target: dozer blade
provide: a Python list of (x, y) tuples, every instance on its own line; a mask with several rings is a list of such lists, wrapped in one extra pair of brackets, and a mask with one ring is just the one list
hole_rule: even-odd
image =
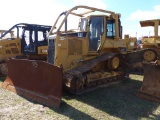
[(155, 61), (157, 62), (147, 62), (143, 63), (144, 73), (144, 77), (142, 85), (140, 89), (137, 94), (137, 96), (145, 99), (157, 102), (160, 102), (160, 66), (159, 61)]
[(62, 84), (63, 72), (62, 68), (57, 67), (51, 64), (46, 63), (46, 62), (34, 60), (16, 59), (11, 59), (7, 61), (8, 69), (8, 76), (7, 76), (5, 81), (2, 84), (2, 88), (4, 88), (12, 91), (17, 93), (19, 95), (28, 99), (33, 100), (45, 105), (53, 107), (59, 107), (60, 105), (62, 94)]

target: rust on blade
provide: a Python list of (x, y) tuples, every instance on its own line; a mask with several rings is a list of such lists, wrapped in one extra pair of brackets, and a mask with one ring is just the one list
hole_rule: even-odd
[(34, 60), (16, 59), (11, 59), (7, 61), (8, 69), (8, 76), (7, 76), (5, 81), (2, 83), (2, 87), (6, 89), (10, 90), (17, 93), (19, 95), (29, 99), (34, 100), (42, 104), (53, 107), (59, 107), (60, 105), (62, 94), (62, 83), (63, 73), (63, 69), (48, 63), (41, 61)]
[(137, 92), (137, 96), (142, 97), (140, 98), (145, 98), (145, 99), (157, 102), (160, 102), (160, 64), (159, 64), (160, 62), (158, 61), (154, 62), (145, 62), (143, 63), (144, 73), (144, 77), (142, 85), (138, 93)]

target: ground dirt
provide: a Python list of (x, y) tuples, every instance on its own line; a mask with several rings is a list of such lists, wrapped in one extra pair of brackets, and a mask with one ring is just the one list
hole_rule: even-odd
[(125, 80), (124, 82), (110, 86), (106, 87), (99, 88), (93, 91), (86, 93), (82, 95), (76, 96), (68, 94), (64, 94), (62, 99), (62, 103), (59, 109), (55, 108), (50, 108), (37, 103), (32, 101), (27, 100), (19, 96), (14, 93), (4, 89), (0, 88), (0, 120), (67, 120), (71, 119), (80, 120), (92, 120), (96, 119), (101, 120), (153, 120), (160, 120), (160, 104), (139, 98), (135, 94), (140, 87), (142, 83), (143, 76), (137, 75), (130, 75), (131, 79)]

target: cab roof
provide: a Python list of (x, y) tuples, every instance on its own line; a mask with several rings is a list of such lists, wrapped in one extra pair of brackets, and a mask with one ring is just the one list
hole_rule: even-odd
[(158, 21), (159, 24), (157, 25), (160, 25), (160, 19), (154, 19), (152, 20), (148, 20), (140, 21), (140, 23), (141, 27), (152, 26), (154, 26), (156, 21)]

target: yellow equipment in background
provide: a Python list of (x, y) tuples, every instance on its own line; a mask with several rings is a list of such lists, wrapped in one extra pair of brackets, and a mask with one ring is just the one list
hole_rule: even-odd
[(51, 26), (41, 25), (33, 24), (21, 23), (15, 25), (8, 30), (0, 30), (1, 35), (0, 40), (0, 72), (2, 75), (6, 75), (8, 71), (7, 68), (6, 63), (6, 59), (13, 57), (20, 58), (36, 59), (37, 60), (41, 59), (43, 60), (47, 60), (47, 51), (48, 47), (47, 38), (47, 33), (50, 30)]
[(140, 21), (141, 28), (142, 27), (150, 27), (150, 26), (154, 27), (154, 36), (143, 37), (142, 40), (142, 48), (153, 48), (157, 50), (158, 54), (160, 54), (160, 36), (158, 36), (158, 28), (160, 24), (160, 19), (152, 19), (154, 20), (150, 20)]
[[(144, 76), (143, 82), (141, 87), (137, 94), (138, 97), (153, 101), (158, 102), (160, 102), (160, 78), (160, 61), (158, 60), (155, 61), (157, 62), (150, 62), (152, 61), (147, 62), (143, 62)], [(158, 28), (160, 25), (160, 19), (152, 19), (154, 20), (150, 20), (140, 21), (141, 27), (150, 27), (150, 26), (154, 27), (154, 36), (146, 36), (142, 38), (142, 44), (141, 48), (152, 48), (156, 50), (158, 54), (158, 58), (156, 59), (159, 59), (160, 53), (160, 36), (158, 36)]]
[(62, 93), (62, 87), (74, 94), (80, 94), (93, 89), (102, 85), (118, 82), (124, 78), (129, 67), (133, 64), (144, 60), (149, 61), (154, 61), (157, 56), (156, 50), (148, 48), (146, 49), (136, 50), (136, 38), (130, 38), (126, 36), (125, 39), (122, 39), (122, 27), (120, 19), (121, 15), (117, 13), (111, 11), (85, 6), (76, 6), (60, 14), (51, 29), (49, 33), (48, 58), (48, 62), (41, 61), (35, 60), (29, 60), (11, 59), (7, 61), (9, 73), (5, 81), (3, 82), (2, 87), (8, 89), (12, 90), (18, 94), (37, 101), (44, 104), (51, 106), (55, 106), (59, 107), (61, 101)]

